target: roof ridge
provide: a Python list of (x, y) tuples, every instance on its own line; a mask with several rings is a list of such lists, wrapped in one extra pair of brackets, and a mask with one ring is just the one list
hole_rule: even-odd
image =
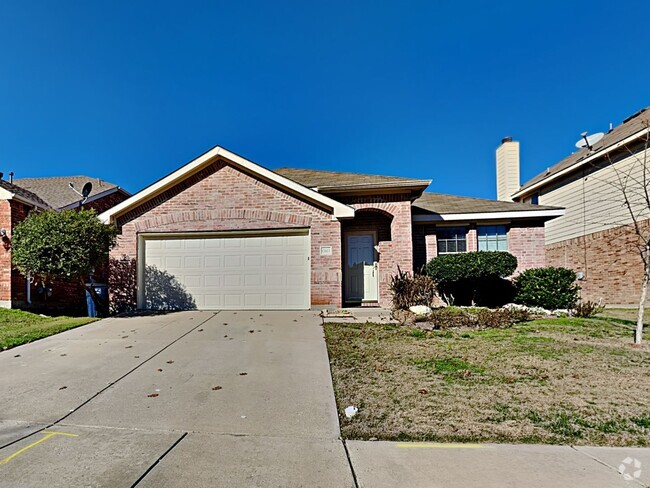
[(322, 170), (318, 169), (302, 168), (283, 167), (273, 170), (276, 172), (284, 170), (299, 171), (306, 171), (322, 173), (334, 174), (349, 175), (366, 176), (381, 177), (408, 180), (429, 181), (425, 178), (419, 178), (387, 175), (383, 174), (365, 173), (342, 171)]

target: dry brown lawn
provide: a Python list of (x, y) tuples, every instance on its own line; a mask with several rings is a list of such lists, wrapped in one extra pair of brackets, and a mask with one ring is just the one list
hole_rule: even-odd
[[(637, 348), (632, 343), (632, 327), (628, 324), (601, 319), (559, 319), (539, 320), (504, 329), (479, 331), (474, 330), (425, 331), (378, 324), (326, 324), (325, 329), (343, 437), (350, 439), (421, 440), (438, 441), (579, 444), (583, 445), (650, 446), (650, 348), (647, 343)], [(357, 406), (360, 412), (350, 420), (342, 412), (349, 405)]]

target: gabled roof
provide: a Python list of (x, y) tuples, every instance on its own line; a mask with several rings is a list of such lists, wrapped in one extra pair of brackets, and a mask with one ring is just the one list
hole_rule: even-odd
[(17, 185), (4, 180), (0, 180), (0, 199), (15, 199), (36, 207), (44, 209), (50, 209), (51, 207), (42, 199), (37, 195), (30, 191)]
[(494, 200), (425, 192), (412, 204), (413, 221), (431, 221), (462, 220), (467, 219), (478, 220), (522, 218), (534, 218), (545, 219), (557, 217), (564, 214), (564, 209), (557, 207), (546, 206), (524, 203), (509, 202)]
[(419, 188), (422, 190), (431, 184), (431, 180), (415, 179), (410, 178), (365, 174), (304, 169), (288, 168), (284, 167), (275, 170), (275, 172), (298, 183), (309, 188), (313, 188), (320, 192), (339, 192), (368, 189), (399, 188)]
[(231, 165), (275, 186), (323, 207), (331, 209), (334, 218), (354, 218), (354, 209), (333, 199), (321, 194), (246, 159), (220, 146), (216, 146), (170, 174), (150, 185), (114, 207), (99, 215), (100, 219), (106, 223), (110, 222), (117, 217), (138, 206), (184, 180), (220, 158), (227, 160)]
[(576, 168), (605, 154), (611, 149), (614, 149), (635, 139), (646, 133), (650, 119), (650, 107), (646, 107), (627, 118), (622, 123), (609, 132), (599, 141), (593, 145), (591, 150), (587, 148), (580, 149), (536, 176), (524, 184), (514, 196), (519, 197), (536, 187), (540, 186), (571, 170), (575, 166)]
[(130, 194), (115, 184), (98, 179), (85, 176), (64, 176), (62, 177), (24, 178), (13, 180), (16, 184), (38, 195), (53, 208), (58, 209), (62, 209), (71, 207), (79, 203), (82, 199), (76, 192), (69, 187), (69, 183), (73, 183), (76, 190), (81, 191), (84, 185), (89, 182), (92, 183), (92, 190), (89, 196), (88, 200), (92, 201), (103, 196), (119, 191), (126, 195)]

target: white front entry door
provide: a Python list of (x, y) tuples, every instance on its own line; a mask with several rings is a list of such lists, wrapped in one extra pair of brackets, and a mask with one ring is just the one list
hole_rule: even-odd
[(163, 309), (247, 309), (262, 310), (285, 309), (304, 310), (310, 308), (310, 241), (308, 235), (260, 235), (253, 236), (213, 237), (159, 236), (143, 239), (145, 266), (143, 279), (144, 295), (140, 308)]
[(348, 235), (346, 239), (347, 252), (346, 273), (346, 289), (345, 297), (347, 301), (378, 301), (378, 275), (377, 262), (375, 258), (376, 253), (374, 245), (374, 235), (370, 234), (355, 234), (353, 235)]

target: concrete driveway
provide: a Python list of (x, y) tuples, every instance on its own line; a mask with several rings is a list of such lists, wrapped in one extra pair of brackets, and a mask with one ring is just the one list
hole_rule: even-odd
[(52, 486), (136, 486), (239, 487), (268, 486), (351, 487), (355, 484), (340, 436), (326, 350), (318, 316), (310, 312), (187, 312), (158, 316), (109, 319), (0, 353), (0, 476), (3, 486), (19, 487)]

